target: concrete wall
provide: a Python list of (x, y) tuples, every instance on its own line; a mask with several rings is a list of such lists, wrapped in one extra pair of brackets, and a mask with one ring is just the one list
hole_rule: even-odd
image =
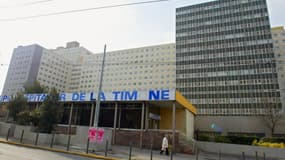
[[(6, 136), (8, 132), (8, 129), (11, 128), (15, 128), (15, 125), (11, 124), (3, 123), (5, 122), (0, 122), (0, 136)], [(10, 135), (13, 136), (13, 132), (10, 132)]]
[[(71, 138), (71, 143), (70, 141), (71, 146), (73, 146), (79, 148), (85, 148), (86, 146), (88, 135), (87, 137), (88, 133), (89, 127), (85, 126), (77, 126), (76, 129), (76, 135), (72, 135)], [(112, 147), (111, 146), (112, 136), (112, 130), (107, 128), (104, 128), (105, 132), (103, 142), (99, 144), (96, 144), (96, 149), (103, 150), (105, 149), (106, 142), (108, 139), (108, 148)], [(67, 135), (59, 134), (55, 137), (55, 140), (56, 144), (67, 145), (68, 137)], [(90, 147), (95, 147), (95, 145), (94, 143), (90, 143)]]
[[(160, 123), (160, 129), (163, 130), (172, 130), (172, 108), (161, 108), (160, 111), (161, 118)], [(177, 108), (176, 111), (176, 130), (178, 130), (183, 133), (186, 134), (187, 127), (186, 126), (186, 110), (182, 108)]]
[(194, 138), (194, 115), (190, 112), (187, 110), (185, 110), (186, 114), (186, 137), (189, 138)]
[(200, 142), (197, 142), (198, 147), (202, 150), (205, 151), (214, 153), (218, 153), (219, 151), (220, 150), (222, 154), (226, 154), (237, 155), (241, 156), (244, 151), (246, 156), (255, 156), (255, 152), (257, 151), (258, 152), (258, 156), (263, 157), (263, 153), (267, 154), (266, 155), (266, 157), (275, 158), (283, 158), (285, 157), (285, 153), (284, 149), (274, 148), (260, 147), (256, 146), (244, 145), (228, 144), (222, 143)]
[[(6, 137), (9, 128), (11, 128), (10, 137), (14, 137), (15, 138), (20, 139), (22, 132), (23, 129), (24, 131), (23, 141), (27, 141), (30, 143), (34, 143), (36, 138), (36, 133), (31, 131), (31, 126), (24, 126), (12, 124), (8, 124), (6, 123), (0, 122), (0, 136), (5, 137)], [(76, 135), (72, 135), (70, 144), (72, 148), (73, 147), (81, 149), (85, 149), (87, 143), (87, 139), (88, 131), (89, 127), (81, 126), (77, 126), (76, 129)], [(104, 139), (102, 143), (98, 144), (90, 143), (90, 148), (96, 148), (96, 150), (104, 150), (106, 145), (106, 142), (108, 139), (109, 143), (108, 148), (112, 147), (111, 146), (112, 134), (112, 130), (107, 128), (105, 128), (105, 130)], [(52, 135), (53, 134), (49, 134), (41, 133), (39, 135), (38, 141), (38, 145), (48, 145), (51, 143)], [(56, 144), (66, 146), (67, 144), (68, 139), (68, 135), (60, 134), (55, 134), (54, 140), (54, 144)]]
[[(151, 143), (153, 143), (153, 149), (161, 149), (162, 140), (165, 134), (166, 134), (169, 136), (168, 143), (171, 144), (172, 142), (172, 130), (146, 130), (148, 131), (143, 131), (143, 134), (142, 147), (150, 149)], [(135, 147), (140, 147), (140, 130), (120, 129), (122, 130), (117, 130), (116, 133), (115, 144), (120, 145), (129, 146), (130, 142), (132, 142), (132, 145)], [(176, 132), (175, 136), (176, 140), (176, 144), (175, 142), (176, 147), (176, 151), (180, 152), (179, 151), (179, 132)]]
[[(211, 131), (222, 132), (225, 136), (228, 132), (249, 133), (265, 133), (268, 137), (270, 134), (270, 130), (265, 126), (264, 121), (261, 117), (245, 116), (199, 116), (195, 117), (195, 129), (199, 129), (199, 131)], [(285, 116), (283, 116), (284, 117), (283, 119), (276, 128), (276, 130), (275, 134), (285, 134)]]

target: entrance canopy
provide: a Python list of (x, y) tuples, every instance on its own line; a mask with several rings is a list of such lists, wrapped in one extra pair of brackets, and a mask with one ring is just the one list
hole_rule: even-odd
[[(100, 94), (100, 98), (101, 102), (140, 102), (144, 101), (161, 107), (166, 106), (170, 106), (171, 102), (175, 101), (178, 105), (178, 107), (183, 107), (195, 115), (197, 114), (196, 108), (188, 101), (182, 95), (180, 92), (173, 90), (151, 90), (147, 91), (121, 91), (105, 92), (101, 92)], [(98, 93), (94, 92), (88, 92), (90, 93), (82, 92), (75, 92), (71, 93), (60, 93), (59, 95), (61, 103), (62, 102), (95, 102), (98, 95)], [(39, 93), (35, 94), (25, 94), (24, 96), (27, 98), (28, 102), (36, 103), (39, 102), (43, 102), (47, 95), (46, 93)], [(9, 102), (11, 98), (10, 96), (4, 95), (0, 97), (0, 102)]]

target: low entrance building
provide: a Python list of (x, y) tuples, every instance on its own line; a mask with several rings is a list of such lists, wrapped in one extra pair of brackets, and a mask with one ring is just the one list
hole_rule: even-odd
[[(122, 92), (100, 93), (101, 101), (99, 119), (99, 127), (101, 127), (112, 131), (112, 135), (111, 140), (113, 144), (128, 145), (131, 141), (134, 147), (149, 148), (152, 143), (153, 147), (159, 149), (161, 146), (161, 142), (164, 135), (167, 134), (169, 138), (169, 142), (175, 150), (179, 151), (184, 148), (181, 145), (181, 140), (192, 139), (194, 131), (194, 117), (196, 114), (196, 108), (182, 96), (178, 91), (172, 90), (152, 90), (148, 91), (134, 91), (130, 92), (124, 91)], [(64, 103), (64, 111), (59, 126), (63, 128), (82, 126), (93, 126), (94, 114), (96, 103), (96, 99), (93, 97), (97, 97), (96, 93), (60, 93), (61, 102)], [(26, 96), (30, 105), (37, 107), (39, 106), (47, 95), (45, 94), (27, 94)]]

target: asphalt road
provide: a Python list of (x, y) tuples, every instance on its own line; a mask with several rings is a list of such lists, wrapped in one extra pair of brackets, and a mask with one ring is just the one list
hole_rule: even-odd
[(13, 146), (15, 145), (1, 144), (0, 142), (0, 160), (95, 160), (93, 159), (70, 155), (59, 153), (41, 150), (33, 149), (23, 147)]

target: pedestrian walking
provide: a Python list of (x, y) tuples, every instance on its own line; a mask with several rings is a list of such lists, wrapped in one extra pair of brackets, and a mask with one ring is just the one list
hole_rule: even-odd
[(164, 137), (162, 141), (162, 147), (160, 153), (160, 154), (164, 154), (163, 153), (165, 150), (165, 154), (168, 155), (169, 155), (168, 146), (168, 142), (167, 135), (164, 135)]

